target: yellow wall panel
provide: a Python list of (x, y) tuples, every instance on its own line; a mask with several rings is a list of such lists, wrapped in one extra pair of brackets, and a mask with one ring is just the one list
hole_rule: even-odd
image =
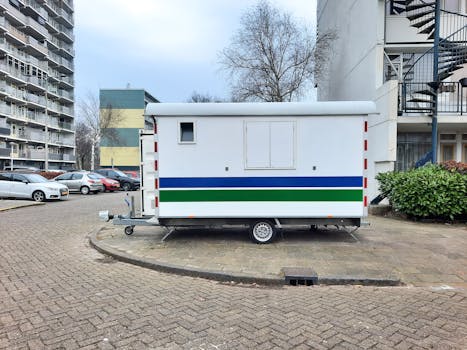
[[(112, 109), (111, 112), (116, 115), (116, 122), (112, 123), (107, 127), (112, 128), (135, 128), (144, 129), (144, 119), (143, 115), (144, 113), (144, 109)], [(104, 113), (108, 113), (106, 109), (101, 109), (100, 111), (101, 117)]]
[(113, 166), (117, 167), (120, 166), (139, 166), (139, 147), (100, 147), (100, 165), (103, 167), (108, 167), (112, 166), (112, 158), (113, 160)]

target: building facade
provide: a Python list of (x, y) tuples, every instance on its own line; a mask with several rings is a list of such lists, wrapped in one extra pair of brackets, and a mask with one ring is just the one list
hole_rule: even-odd
[(101, 89), (99, 94), (100, 112), (101, 121), (106, 120), (104, 123), (106, 129), (100, 143), (100, 167), (115, 167), (121, 170), (139, 170), (139, 129), (145, 129), (152, 130), (154, 126), (153, 121), (149, 118), (144, 117), (144, 110), (147, 104), (151, 102), (160, 102), (143, 89)]
[(43, 169), (65, 169), (74, 167), (75, 159), (74, 108), (74, 21), (73, 17), (74, 9), (72, 0), (0, 0), (0, 170), (23, 166), (31, 166)]
[(374, 100), (380, 113), (369, 118), (369, 194), (374, 198), (378, 193), (375, 175), (380, 172), (395, 170), (405, 170), (423, 163), (431, 157), (432, 139), (431, 135), (434, 98), (437, 97), (438, 125), (436, 153), (438, 162), (450, 160), (467, 162), (467, 78), (467, 68), (467, 5), (465, 0), (441, 0), (439, 59), (438, 70), (433, 67), (436, 0), (358, 0), (352, 1), (318, 0), (318, 32), (335, 31), (338, 38), (333, 44), (333, 49), (324, 79), (318, 83), (318, 100)]

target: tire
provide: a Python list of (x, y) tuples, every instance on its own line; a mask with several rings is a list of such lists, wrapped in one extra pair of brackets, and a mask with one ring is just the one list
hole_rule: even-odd
[(253, 242), (259, 244), (265, 244), (270, 243), (276, 238), (277, 231), (273, 223), (267, 220), (261, 220), (253, 223), (250, 227), (250, 237)]
[(124, 233), (127, 235), (132, 235), (134, 232), (134, 226), (126, 226), (124, 229)]
[(123, 182), (122, 189), (124, 191), (129, 191), (131, 190), (131, 186), (130, 183), (126, 183), (128, 182), (124, 183)]
[(90, 191), (89, 187), (86, 186), (82, 186), (80, 189), (81, 194), (86, 195), (87, 195), (91, 192)]
[(32, 195), (32, 199), (37, 202), (44, 202), (46, 200), (46, 196), (45, 196), (44, 192), (37, 190), (38, 191), (34, 191)]

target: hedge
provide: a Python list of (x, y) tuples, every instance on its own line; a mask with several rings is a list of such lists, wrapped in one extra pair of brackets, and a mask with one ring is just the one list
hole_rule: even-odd
[(390, 203), (395, 210), (416, 218), (437, 218), (454, 220), (457, 217), (467, 215), (467, 175), (453, 168), (430, 164), (426, 166), (404, 172), (396, 172), (380, 173), (376, 177), (380, 184), (379, 188), (382, 194), (388, 198)]

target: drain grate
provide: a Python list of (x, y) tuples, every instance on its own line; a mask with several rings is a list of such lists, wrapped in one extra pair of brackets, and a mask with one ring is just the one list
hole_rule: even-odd
[(285, 279), (285, 284), (295, 286), (310, 286), (318, 284), (318, 276), (316, 272), (310, 268), (296, 267), (286, 267), (282, 268)]

